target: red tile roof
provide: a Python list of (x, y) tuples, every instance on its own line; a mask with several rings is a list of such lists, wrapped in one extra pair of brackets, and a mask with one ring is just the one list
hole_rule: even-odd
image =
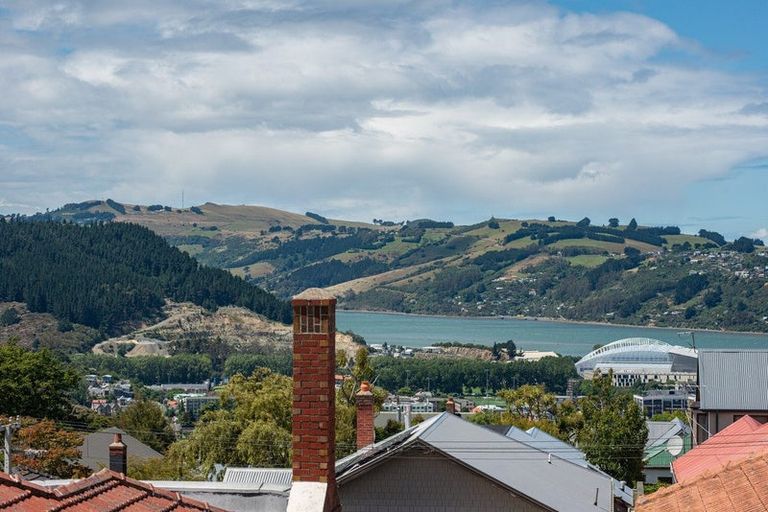
[(676, 484), (646, 496), (639, 498), (636, 507), (636, 512), (727, 512), (731, 511), (748, 512), (763, 512), (768, 510), (768, 452), (759, 455), (728, 464), (725, 468), (715, 472), (707, 472), (684, 483)]
[(10, 476), (0, 471), (0, 511), (29, 512), (51, 511), (62, 512), (155, 512), (160, 511), (187, 512), (210, 511), (227, 512), (222, 509), (210, 506), (206, 503), (184, 497), (177, 493), (156, 488), (149, 484), (127, 478), (120, 474), (104, 469), (85, 479), (51, 489)]
[(715, 471), (725, 466), (730, 462), (745, 458), (753, 454), (762, 453), (768, 453), (768, 424), (762, 424), (749, 416), (744, 416), (726, 428), (675, 460), (672, 464), (673, 473), (677, 482), (685, 482), (694, 478), (709, 470)]

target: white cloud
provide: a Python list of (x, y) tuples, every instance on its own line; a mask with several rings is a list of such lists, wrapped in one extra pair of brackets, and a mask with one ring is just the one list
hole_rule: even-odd
[(544, 4), (511, 5), (490, 10), (469, 3), (446, 11), (430, 4), (258, 2), (161, 2), (120, 4), (97, 2), (26, 3), (11, 12), (11, 23), (0, 23), (0, 132), (0, 179), (14, 203), (56, 206), (62, 202), (109, 196), (135, 202), (173, 202), (182, 187), (193, 201), (261, 203), (360, 218), (395, 216), (511, 215), (521, 211), (632, 211), (676, 198), (694, 182), (722, 175), (740, 162), (763, 156), (768, 146), (768, 117), (754, 114), (767, 99), (756, 78), (663, 60), (664, 50), (688, 51), (692, 46), (659, 21), (629, 13), (583, 14), (563, 13)]

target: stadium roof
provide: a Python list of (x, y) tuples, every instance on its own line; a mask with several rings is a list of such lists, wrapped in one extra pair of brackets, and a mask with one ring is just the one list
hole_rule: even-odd
[[(581, 370), (593, 368), (598, 365), (610, 363), (625, 365), (647, 366), (648, 364), (659, 365), (669, 365), (679, 361), (692, 361), (684, 366), (691, 366), (697, 355), (694, 349), (669, 344), (660, 340), (649, 338), (625, 338), (605, 345), (591, 352), (580, 359), (576, 364), (577, 369)], [(696, 371), (692, 367), (690, 371)], [(674, 366), (670, 369), (675, 370)]]

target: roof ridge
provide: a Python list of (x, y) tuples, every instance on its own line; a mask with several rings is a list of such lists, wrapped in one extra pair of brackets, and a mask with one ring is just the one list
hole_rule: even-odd
[(85, 487), (78, 493), (65, 498), (63, 496), (59, 503), (49, 509), (49, 512), (57, 512), (76, 504), (80, 503), (105, 492), (118, 486), (118, 482), (114, 480), (110, 480), (105, 482), (95, 484), (91, 488)]
[(5, 508), (13, 505), (18, 502), (22, 501), (30, 497), (33, 493), (28, 489), (23, 489), (22, 493), (16, 496), (10, 498), (4, 501), (0, 501), (0, 510)]

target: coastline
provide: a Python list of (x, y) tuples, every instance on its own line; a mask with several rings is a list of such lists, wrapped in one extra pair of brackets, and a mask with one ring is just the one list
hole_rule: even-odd
[(651, 329), (655, 329), (667, 331), (686, 331), (724, 334), (733, 335), (760, 336), (768, 336), (768, 332), (764, 331), (735, 331), (699, 328), (681, 327), (667, 327), (617, 323), (609, 322), (603, 322), (592, 320), (572, 320), (561, 318), (548, 317), (516, 316), (499, 315), (495, 316), (467, 316), (440, 314), (408, 313), (394, 311), (357, 309), (353, 310), (345, 309), (338, 309), (337, 311), (345, 313), (352, 313), (377, 314), (397, 316), (439, 318), (469, 320), (503, 320), (540, 321), (566, 324), (632, 328)]

